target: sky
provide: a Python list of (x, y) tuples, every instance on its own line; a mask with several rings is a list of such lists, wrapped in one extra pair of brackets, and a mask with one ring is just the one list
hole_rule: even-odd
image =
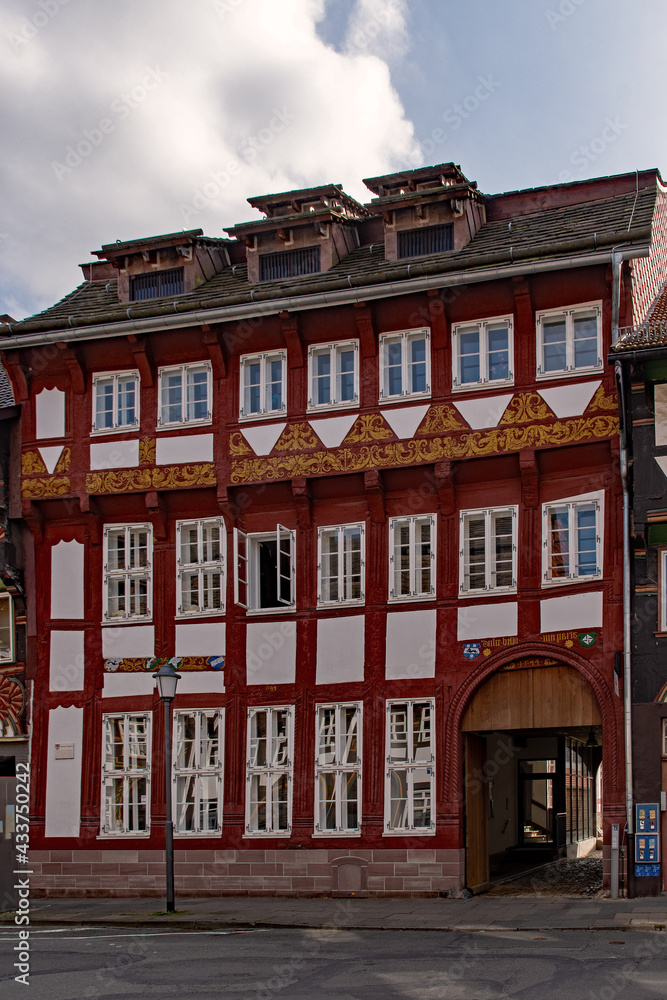
[(372, 198), (361, 179), (396, 170), (452, 161), (487, 194), (656, 167), (667, 171), (667, 125), (664, 108), (667, 5), (659, 0), (350, 0), (1, 0), (0, 15), (0, 312), (19, 319), (50, 306), (83, 280), (78, 266), (103, 244), (198, 227), (210, 236), (260, 215), (245, 202), (248, 197), (336, 181), (361, 202)]

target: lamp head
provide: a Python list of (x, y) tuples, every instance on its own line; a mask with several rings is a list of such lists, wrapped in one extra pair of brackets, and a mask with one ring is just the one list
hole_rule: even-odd
[(178, 681), (182, 675), (177, 673), (171, 663), (167, 661), (153, 676), (156, 681), (160, 698), (164, 701), (170, 701), (174, 699)]

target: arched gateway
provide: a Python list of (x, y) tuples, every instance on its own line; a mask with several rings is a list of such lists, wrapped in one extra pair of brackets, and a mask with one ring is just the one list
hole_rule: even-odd
[(605, 791), (605, 818), (609, 823), (619, 809), (619, 702), (599, 670), (574, 651), (525, 645), (514, 647), (511, 660), (507, 651), (482, 663), (466, 680), (451, 703), (448, 729), (451, 740), (445, 789), (452, 803), (458, 803), (465, 849), (465, 884), (474, 890), (483, 889), (494, 875), (511, 870), (523, 863), (532, 864), (564, 856), (579, 857), (593, 849), (603, 824), (602, 787)]

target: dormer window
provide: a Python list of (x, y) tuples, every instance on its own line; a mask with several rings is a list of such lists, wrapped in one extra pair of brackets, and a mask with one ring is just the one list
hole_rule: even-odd
[(320, 246), (314, 246), (267, 254), (261, 254), (259, 260), (260, 270), (259, 277), (260, 281), (276, 280), (297, 277), (313, 273), (319, 273), (321, 269), (320, 264)]
[(453, 240), (453, 225), (450, 223), (441, 225), (425, 227), (398, 232), (398, 259), (450, 251), (454, 249)]
[(132, 301), (138, 301), (173, 295), (182, 294), (184, 290), (184, 268), (180, 267), (162, 271), (137, 275), (131, 278), (131, 297)]

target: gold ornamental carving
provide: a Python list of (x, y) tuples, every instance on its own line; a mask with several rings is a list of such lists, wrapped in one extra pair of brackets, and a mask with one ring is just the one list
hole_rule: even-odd
[(311, 450), (316, 448), (320, 445), (320, 441), (308, 423), (306, 422), (289, 425), (284, 429), (274, 448), (275, 452), (294, 451)]
[(615, 395), (606, 396), (604, 386), (600, 384), (588, 408), (588, 412), (605, 411), (612, 411), (616, 412), (618, 409), (618, 402)]
[(68, 471), (71, 463), (71, 449), (66, 446), (63, 450), (55, 468), (55, 473), (63, 473)]
[(156, 489), (199, 487), (216, 485), (215, 467), (211, 462), (193, 465), (181, 465), (159, 468), (152, 470), (152, 486)]
[(71, 492), (71, 483), (68, 477), (53, 477), (23, 480), (21, 490), (22, 496), (29, 499), (52, 499), (64, 496)]
[(248, 444), (245, 441), (241, 432), (232, 432), (229, 437), (229, 451), (231, 456), (240, 456), (252, 454), (252, 450)]
[(500, 426), (531, 422), (537, 420), (551, 419), (554, 415), (551, 409), (537, 392), (516, 393), (509, 403), (499, 423)]
[(216, 485), (215, 467), (211, 462), (201, 464), (169, 466), (151, 469), (126, 469), (87, 473), (86, 478), (86, 491), (90, 494), (112, 494), (159, 489), (178, 489)]
[(35, 451), (25, 451), (22, 455), (22, 476), (38, 474), (43, 474), (47, 472), (46, 467), (39, 453)]
[(384, 419), (380, 414), (365, 414), (359, 416), (348, 433), (344, 440), (344, 444), (361, 443), (387, 439), (394, 436), (393, 432)]
[(420, 435), (427, 435), (447, 433), (458, 430), (464, 429), (467, 425), (462, 422), (455, 407), (449, 404), (444, 404), (440, 405), (435, 405), (430, 407), (420, 428), (417, 432)]
[(156, 459), (156, 439), (153, 437), (144, 437), (139, 440), (139, 465), (155, 465)]

